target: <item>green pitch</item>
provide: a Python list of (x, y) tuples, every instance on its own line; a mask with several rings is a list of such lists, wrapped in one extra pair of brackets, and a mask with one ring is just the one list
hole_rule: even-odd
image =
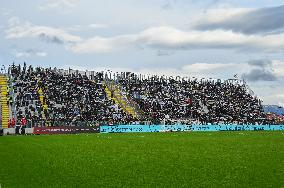
[(284, 132), (278, 132), (206, 132), (172, 133), (148, 133), (126, 134), (97, 134), (65, 135), (27, 136), (12, 136), (0, 137), (0, 188), (13, 187), (131, 187), (241, 187), (284, 187)]

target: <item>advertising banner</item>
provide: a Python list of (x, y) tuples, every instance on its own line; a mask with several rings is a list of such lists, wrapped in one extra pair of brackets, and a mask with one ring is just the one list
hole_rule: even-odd
[(100, 126), (100, 132), (103, 133), (119, 133), (136, 132), (159, 132), (161, 128), (160, 129), (160, 125), (119, 125), (115, 126)]
[(284, 130), (284, 125), (184, 125), (179, 124), (175, 125), (129, 125), (107, 126), (100, 126), (100, 132), (103, 133), (118, 133), (137, 132), (175, 132), (196, 131), (271, 131)]
[(33, 131), (34, 134), (68, 134), (85, 133), (99, 133), (100, 129), (98, 125), (98, 127), (68, 127), (64, 126), (66, 127), (35, 127)]

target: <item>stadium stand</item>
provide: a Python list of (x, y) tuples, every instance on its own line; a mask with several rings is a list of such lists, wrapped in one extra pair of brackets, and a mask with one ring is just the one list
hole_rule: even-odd
[(85, 75), (71, 73), (73, 74), (63, 74), (56, 70), (39, 68), (34, 69), (30, 66), (26, 71), (25, 64), (23, 70), (21, 70), (20, 66), (12, 66), (11, 73), (14, 83), (14, 89), (17, 98), (16, 102), (17, 120), (25, 116), (29, 122), (33, 122), (31, 126), (36, 126), (57, 125), (76, 125), (80, 122), (81, 124), (87, 122), (95, 124), (99, 122), (112, 123), (115, 121), (122, 122), (128, 117), (119, 106), (114, 103), (114, 101), (106, 96), (105, 89), (103, 82), (102, 74), (98, 73), (92, 77), (92, 80)]
[(128, 95), (136, 101), (141, 109), (147, 114), (147, 117), (160, 121), (165, 118), (177, 120), (182, 119), (191, 119), (200, 121), (202, 124), (207, 123), (216, 124), (219, 122), (229, 123), (248, 124), (263, 123), (263, 118), (265, 118), (262, 108), (260, 100), (248, 93), (246, 87), (242, 85), (218, 81), (205, 80), (197, 81), (197, 79), (192, 80), (188, 79), (166, 79), (155, 76), (151, 77), (148, 79), (139, 79), (136, 74), (132, 74), (118, 81), (121, 86), (128, 92)]
[[(166, 77), (138, 75), (133, 73), (126, 72), (118, 73), (112, 76), (109, 72), (80, 72), (78, 71), (36, 67), (28, 66), (24, 63), (23, 67), (14, 65), (10, 66), (7, 76), (1, 75), (0, 79), (1, 93), (1, 107), (3, 127), (8, 125), (3, 123), (14, 117), (16, 124), (22, 124), (26, 121), (28, 127), (65, 126), (88, 126), (122, 124), (173, 124), (177, 123), (184, 124), (252, 124), (278, 124), (275, 119), (267, 118), (259, 99), (251, 94), (245, 84), (237, 81), (233, 82), (208, 79), (195, 79)], [(13, 88), (7, 94), (7, 87)]]

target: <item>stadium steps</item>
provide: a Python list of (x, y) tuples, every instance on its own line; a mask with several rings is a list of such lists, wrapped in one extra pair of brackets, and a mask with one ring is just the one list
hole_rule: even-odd
[[(114, 100), (116, 104), (117, 104), (122, 107), (122, 108), (127, 114), (131, 115), (135, 118), (139, 118), (139, 114), (140, 115), (135, 108), (130, 105), (130, 101), (124, 96), (123, 96), (122, 92), (117, 85), (112, 82), (111, 82), (108, 84), (105, 83), (105, 91), (108, 97)], [(112, 96), (110, 87), (111, 88), (113, 88), (113, 96)]]
[(105, 84), (105, 91), (108, 97), (109, 98), (115, 101), (115, 104), (119, 104), (119, 102), (117, 98), (113, 97), (111, 97), (111, 92), (108, 86)]
[(9, 107), (7, 103), (8, 103), (8, 89), (7, 77), (4, 75), (0, 75), (0, 95), (1, 99), (0, 101), (1, 107), (2, 123), (2, 128), (8, 128), (8, 124), (10, 112)]
[[(44, 102), (44, 96), (43, 92), (41, 88), (38, 89), (39, 97), (40, 101), (43, 106), (43, 109), (46, 110), (48, 109), (48, 105), (45, 103)], [(41, 112), (43, 118), (46, 119), (44, 111)]]

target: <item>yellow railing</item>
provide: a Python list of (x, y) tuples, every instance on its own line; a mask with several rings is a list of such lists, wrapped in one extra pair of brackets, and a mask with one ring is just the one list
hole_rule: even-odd
[(2, 124), (2, 128), (8, 128), (8, 124), (10, 113), (8, 102), (8, 90), (7, 77), (4, 75), (0, 75), (0, 98), (1, 98), (0, 102), (1, 106)]

